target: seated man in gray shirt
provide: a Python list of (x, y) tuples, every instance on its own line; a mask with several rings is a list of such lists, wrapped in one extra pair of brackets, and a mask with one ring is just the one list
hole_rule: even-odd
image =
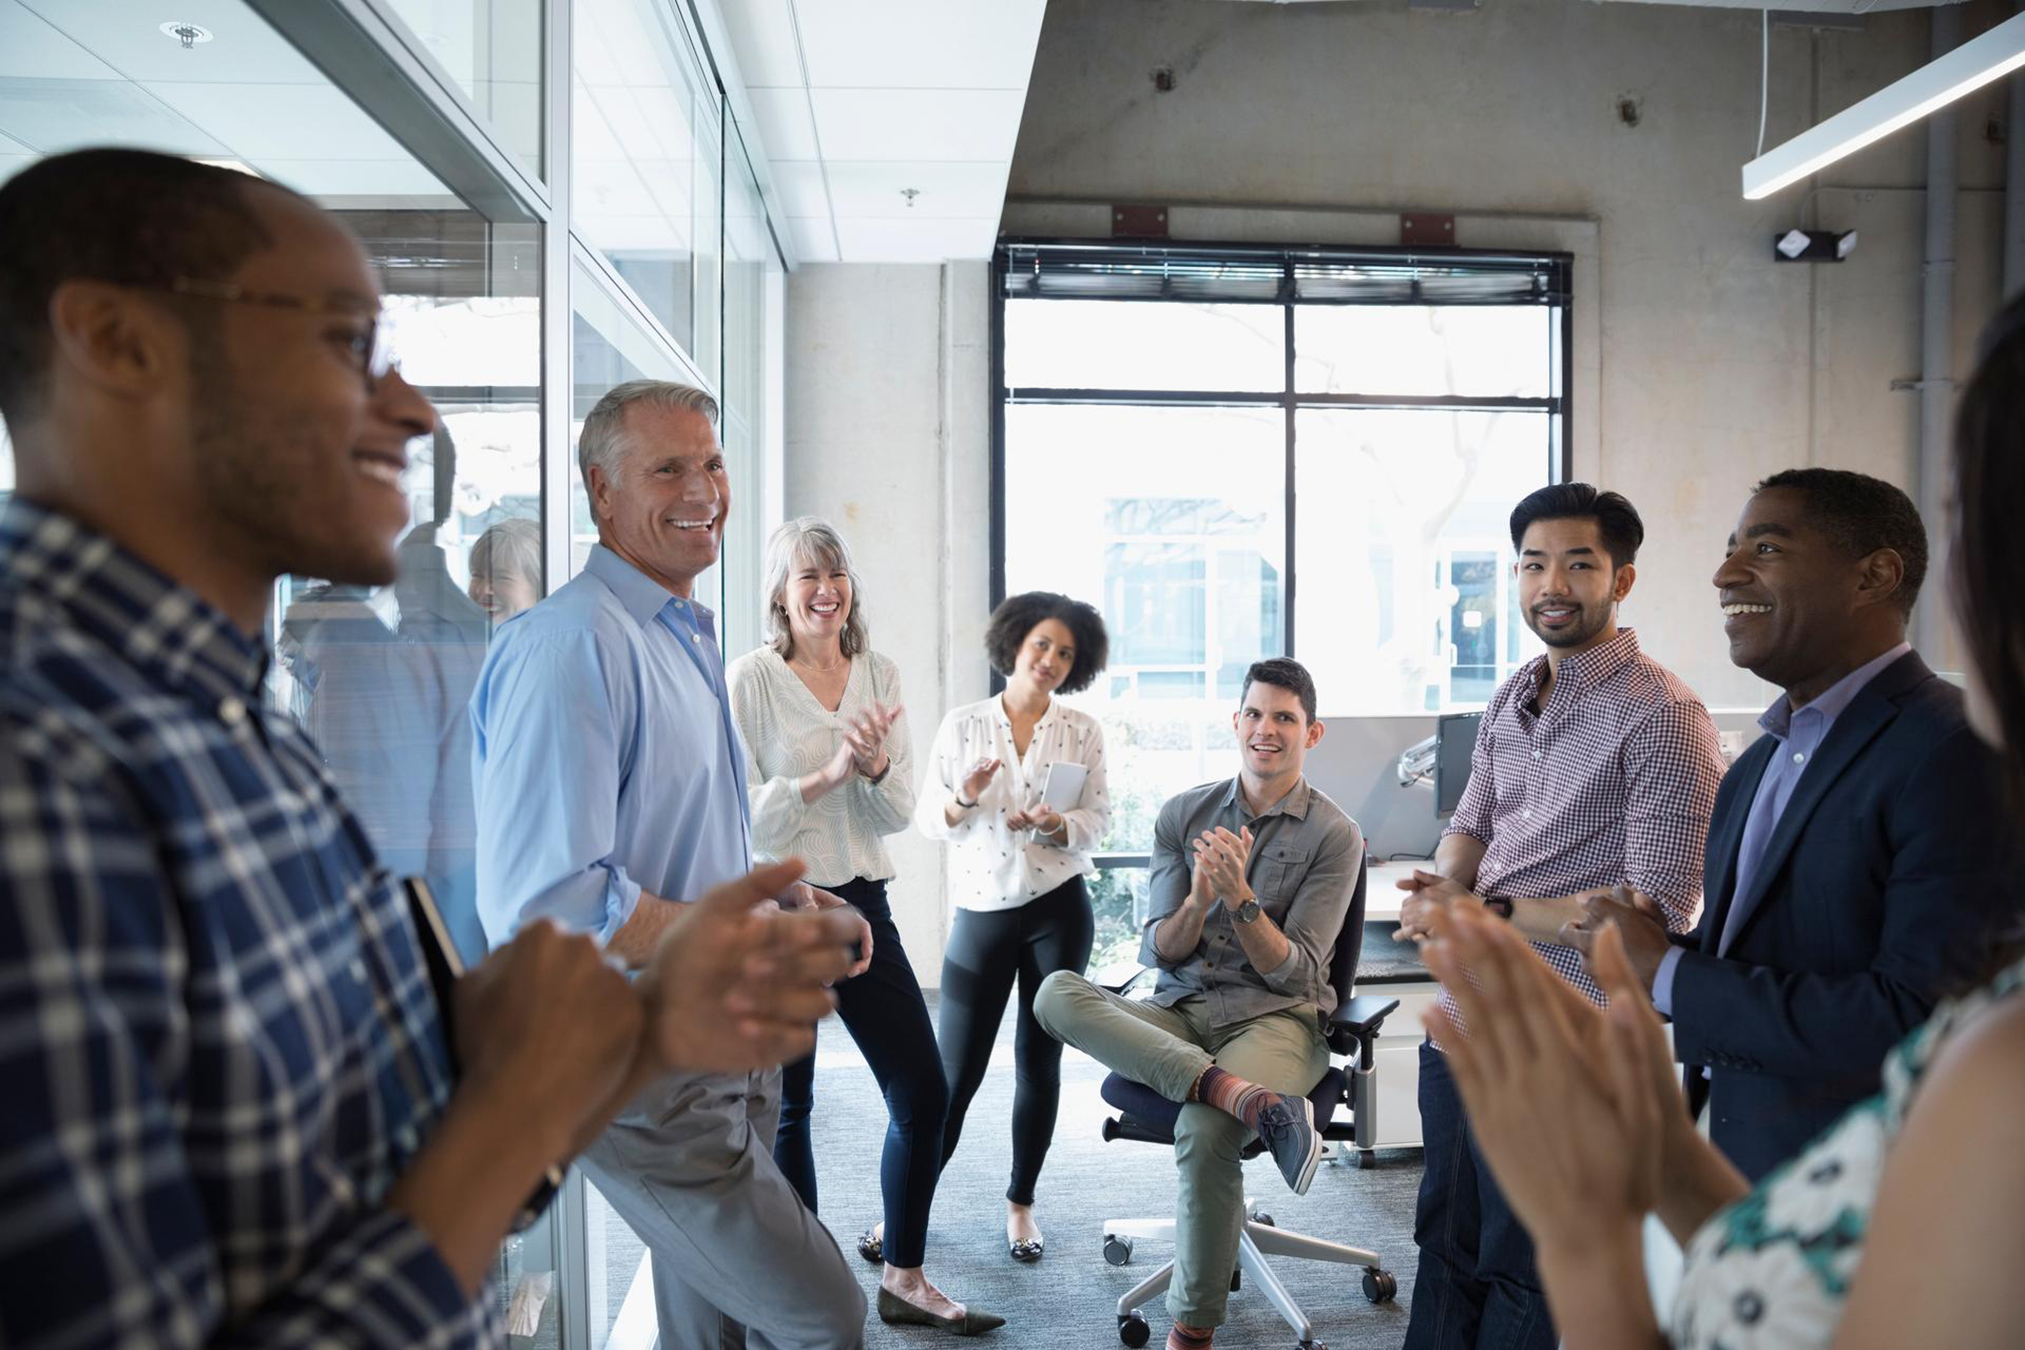
[(1333, 950), (1348, 909), (1365, 845), (1357, 824), (1302, 777), (1305, 754), (1323, 737), (1311, 675), (1291, 659), (1273, 658), (1250, 666), (1233, 721), (1241, 752), (1239, 776), (1186, 790), (1164, 804), (1156, 825), (1142, 960), (1160, 970), (1151, 999), (1128, 1001), (1066, 971), (1048, 977), (1035, 1002), (1035, 1016), (1050, 1034), (1183, 1105), (1174, 1131), (1180, 1180), (1176, 1265), (1167, 1305), (1176, 1322), (1167, 1344), (1189, 1350), (1208, 1347), (1223, 1315), (1238, 1246), (1243, 1198), (1240, 1152), (1255, 1130), (1297, 1194), (1306, 1193), (1322, 1150), (1306, 1095), (1328, 1070), (1324, 1024), (1336, 1001), (1328, 976)]

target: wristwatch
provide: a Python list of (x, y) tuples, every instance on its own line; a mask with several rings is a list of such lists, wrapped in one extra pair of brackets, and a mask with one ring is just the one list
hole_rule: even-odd
[(1514, 903), (1511, 897), (1491, 895), (1486, 895), (1480, 898), (1484, 908), (1509, 921), (1513, 916)]
[(1257, 920), (1261, 913), (1261, 907), (1257, 900), (1253, 898), (1245, 901), (1235, 910), (1235, 919), (1238, 924), (1249, 924)]

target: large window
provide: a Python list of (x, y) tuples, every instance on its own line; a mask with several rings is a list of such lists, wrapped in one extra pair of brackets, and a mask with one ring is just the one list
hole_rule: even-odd
[[(1107, 849), (1129, 862), (1149, 849), (1153, 817), (1168, 794), (1232, 770), (1231, 714), (1248, 664), (1266, 655), (1293, 654), (1314, 671), (1325, 715), (1399, 715), (1481, 706), (1497, 683), (1538, 648), (1517, 617), (1505, 521), (1516, 498), (1564, 473), (1567, 257), (1263, 248), (1221, 249), (1025, 242), (1002, 247), (996, 263), (998, 423), (994, 451), (995, 596), (1036, 588), (1064, 591), (1101, 607), (1113, 641), (1107, 675), (1079, 700), (1103, 717), (1118, 795)], [(1131, 907), (1144, 879), (1112, 873), (1100, 888), (1101, 908)], [(1103, 934), (1119, 949), (1137, 934), (1122, 913)]]

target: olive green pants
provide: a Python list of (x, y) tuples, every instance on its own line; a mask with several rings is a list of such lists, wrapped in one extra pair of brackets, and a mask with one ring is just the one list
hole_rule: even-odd
[(1186, 1101), (1190, 1090), (1211, 1063), (1240, 1078), (1282, 1093), (1307, 1094), (1328, 1070), (1328, 1053), (1314, 1008), (1286, 1009), (1225, 1026), (1210, 1026), (1205, 999), (1196, 995), (1164, 1008), (1120, 997), (1066, 970), (1045, 980), (1034, 1004), (1035, 1017), (1049, 1034), (1183, 1106), (1175, 1126), (1175, 1161), (1179, 1176), (1175, 1270), (1166, 1305), (1175, 1320), (1196, 1328), (1222, 1325), (1243, 1222), (1243, 1180), (1240, 1154), (1251, 1132), (1237, 1118), (1207, 1105)]

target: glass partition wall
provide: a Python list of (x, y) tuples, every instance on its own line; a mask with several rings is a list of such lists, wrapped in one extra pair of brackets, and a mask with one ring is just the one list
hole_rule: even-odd
[[(202, 0), (189, 13), (207, 36), (190, 44), (96, 0), (0, 0), (0, 181), (44, 156), (90, 145), (130, 145), (219, 162), (297, 188), (340, 216), (362, 241), (378, 271), (405, 376), (435, 403), (441, 430), (408, 446), (410, 519), (393, 585), (361, 589), (303, 576), (279, 580), (269, 618), (269, 697), (305, 723), (390, 869), (428, 877), (470, 956), (484, 951), (474, 914), (475, 845), (466, 703), (495, 626), (575, 574), (596, 538), (573, 458), (583, 414), (611, 384), (644, 376), (687, 381), (717, 394), (735, 493), (723, 560), (698, 596), (721, 611), (729, 657), (755, 642), (767, 442), (768, 340), (781, 320), (779, 275), (785, 264), (763, 197), (766, 169), (729, 111), (730, 54), (706, 51), (690, 0)], [(576, 1177), (542, 1223), (505, 1245), (493, 1286), (515, 1344), (597, 1350), (637, 1343), (625, 1296), (648, 1277), (640, 1247)], [(12, 455), (0, 430), (0, 495), (13, 487)]]

